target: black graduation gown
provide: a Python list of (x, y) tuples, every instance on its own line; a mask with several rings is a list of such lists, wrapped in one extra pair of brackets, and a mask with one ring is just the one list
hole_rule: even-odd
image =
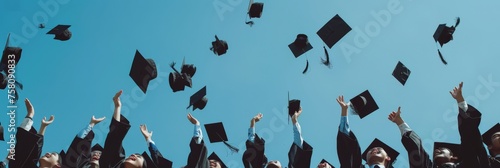
[(413, 131), (407, 131), (402, 137), (401, 141), (407, 152), (408, 153), (409, 165), (410, 168), (432, 168), (432, 162), (429, 156), (423, 147), (422, 144), (420, 137)]
[(151, 156), (152, 159), (155, 165), (160, 168), (172, 168), (172, 161), (169, 160), (163, 157), (159, 150), (156, 148), (151, 147), (153, 146), (149, 146), (148, 148), (150, 152)]
[(264, 155), (265, 151), (265, 140), (261, 138), (256, 134), (255, 139), (253, 143), (247, 139), (246, 144), (246, 149), (244, 153), (243, 154), (242, 160), (245, 168), (264, 168), (265, 164), (266, 161), (267, 163), (267, 157), (266, 159)]
[(121, 166), (121, 164), (125, 158), (125, 152), (122, 146), (122, 142), (128, 131), (130, 127), (129, 122), (122, 114), (119, 122), (113, 118), (110, 125), (109, 131), (106, 138), (104, 148), (102, 152), (101, 156), (99, 160), (100, 167), (105, 168), (117, 168)]
[(30, 131), (27, 131), (22, 128), (18, 127), (16, 135), (16, 140), (17, 142), (15, 148), (15, 160), (9, 160), (9, 168), (37, 168), (38, 161), (41, 156), (44, 138), (42, 135), (37, 134), (35, 129), (32, 127)]
[(196, 143), (196, 139), (197, 138), (193, 137), (190, 142), (190, 152), (188, 157), (187, 166), (186, 164), (185, 168), (209, 168), (209, 162), (207, 158), (207, 149), (205, 145), (203, 139), (200, 144), (198, 144)]
[(464, 112), (463, 110), (459, 108), (458, 121), (458, 127), (461, 139), (461, 147), (462, 161), (459, 167), (468, 168), (490, 168), (489, 163), (488, 156), (483, 144), (481, 134), (478, 128), (481, 121), (481, 113), (477, 109), (470, 105), (468, 105), (468, 110)]
[(362, 163), (361, 150), (359, 144), (355, 135), (352, 131), (349, 132), (349, 136), (343, 133), (339, 130), (337, 136), (337, 153), (339, 158), (340, 164), (340, 168), (361, 168), (365, 167), (360, 163)]
[(310, 164), (313, 151), (313, 147), (309, 145), (306, 141), (303, 141), (303, 145), (301, 146), (304, 148), (301, 148), (294, 143), (292, 143), (291, 147), (288, 154), (289, 159), (288, 168), (306, 168), (310, 167)]
[(494, 158), (495, 157), (490, 157), (490, 162), (491, 168), (500, 168), (500, 157)]
[(76, 135), (72, 142), (68, 148), (66, 153), (63, 157), (63, 164), (62, 168), (81, 168), (85, 166), (86, 165), (88, 165), (91, 157), (91, 147), (92, 139), (93, 141), (95, 135), (93, 131), (90, 131), (83, 139), (77, 136)]

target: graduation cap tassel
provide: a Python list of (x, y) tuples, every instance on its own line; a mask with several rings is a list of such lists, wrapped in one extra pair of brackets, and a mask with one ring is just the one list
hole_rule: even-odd
[(324, 48), (325, 56), (326, 56), (326, 60), (325, 61), (322, 57), (321, 59), (323, 64), (330, 68), (331, 68), (331, 65), (328, 52), (325, 46), (322, 48)]
[(302, 73), (305, 74), (307, 71), (308, 70), (309, 64), (308, 60), (306, 60), (306, 66)]
[(225, 144), (229, 149), (230, 147), (230, 150), (234, 153), (238, 153), (239, 149), (231, 145), (225, 141), (222, 142)]
[(21, 82), (15, 81), (15, 83), (18, 87), (19, 88), (22, 90), (23, 90), (23, 84), (19, 83)]
[(180, 72), (176, 70), (174, 66), (175, 66), (175, 62), (172, 62), (170, 65), (170, 66), (175, 72), (180, 74)]
[(439, 49), (438, 48), (438, 53), (442, 62), (446, 65), (447, 65), (447, 63), (444, 58)]
[(455, 26), (456, 27), (459, 25), (460, 21), (460, 17), (457, 17), (456, 23)]

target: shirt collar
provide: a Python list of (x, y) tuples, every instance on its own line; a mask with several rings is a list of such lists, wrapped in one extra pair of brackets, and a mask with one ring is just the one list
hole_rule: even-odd
[(368, 167), (373, 168), (377, 165), (380, 167), (378, 168), (385, 168), (385, 166), (383, 165), (375, 164)]

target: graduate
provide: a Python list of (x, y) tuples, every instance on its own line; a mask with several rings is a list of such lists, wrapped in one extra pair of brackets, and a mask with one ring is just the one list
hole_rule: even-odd
[(267, 162), (267, 158), (264, 153), (265, 151), (265, 140), (257, 135), (255, 131), (255, 124), (261, 120), (263, 116), (261, 113), (259, 113), (251, 119), (250, 123), (250, 127), (248, 130), (248, 138), (246, 142), (246, 150), (243, 155), (242, 160), (245, 167), (246, 168), (264, 168)]
[(94, 137), (94, 133), (92, 130), (95, 125), (99, 123), (105, 119), (105, 117), (99, 118), (95, 118), (95, 116), (92, 116), (90, 123), (77, 134), (68, 148), (67, 152), (62, 159), (63, 167), (74, 168), (87, 168), (94, 167), (98, 166), (98, 161), (100, 156), (100, 152), (92, 150), (94, 147), (91, 148), (91, 144)]
[(190, 122), (194, 125), (194, 132), (190, 142), (190, 152), (188, 156), (187, 165), (183, 167), (186, 168), (227, 168), (227, 167), (218, 156), (214, 153), (207, 157), (207, 149), (205, 144), (203, 140), (203, 136), (200, 123), (197, 119), (190, 114), (188, 114), (187, 117)]
[(44, 142), (44, 134), (48, 125), (50, 125), (54, 120), (54, 116), (51, 116), (49, 120), (44, 117), (42, 120), (40, 128), (38, 133), (33, 127), (33, 119), (35, 112), (34, 108), (29, 99), (25, 99), (25, 103), (27, 110), (27, 114), (23, 121), (17, 129), (16, 138), (17, 141), (15, 149), (15, 160), (8, 160), (8, 163), (4, 163), (9, 165), (9, 168), (60, 168), (62, 164), (62, 160), (58, 152), (50, 152), (45, 154), (40, 158)]
[[(451, 96), (455, 99), (458, 104), (459, 109), (458, 118), (458, 126), (459, 132), (461, 139), (460, 149), (462, 157), (462, 161), (459, 163), (454, 165), (455, 167), (472, 168), (486, 168), (490, 167), (488, 157), (485, 149), (482, 142), (482, 138), (478, 127), (481, 121), (481, 112), (471, 105), (467, 104), (462, 94), (463, 81), (461, 82), (458, 87), (456, 87), (450, 92)], [(440, 166), (438, 162), (438, 167)]]
[(288, 168), (301, 168), (310, 167), (310, 165), (313, 149), (303, 138), (302, 135), (301, 127), (298, 121), (298, 119), (302, 112), (302, 106), (301, 108), (299, 104), (299, 109), (293, 108), (290, 109), (294, 112), (291, 118), (292, 118), (293, 129), (294, 135), (294, 142), (293, 142), (288, 154), (289, 159)]
[(420, 138), (408, 125), (401, 117), (401, 107), (398, 107), (397, 112), (391, 112), (388, 119), (397, 125), (400, 131), (402, 136), (401, 141), (407, 152), (408, 153), (409, 165), (410, 168), (432, 168), (432, 162), (429, 156), (423, 147), (422, 142)]
[[(154, 165), (159, 168), (172, 168), (172, 164), (174, 164), (169, 160), (163, 157), (163, 156), (160, 152), (156, 146), (154, 141), (152, 139), (153, 132), (152, 131), (148, 131), (147, 127), (144, 123), (144, 125), (140, 125), (140, 129), (142, 134), (147, 142), (148, 148), (150, 152), (152, 160), (148, 163), (148, 164), (150, 168), (153, 164)], [(148, 159), (149, 155), (148, 157), (147, 154), (144, 153), (142, 154), (144, 158)]]
[(491, 128), (485, 133), (482, 135), (483, 141), (487, 146), (489, 150), (490, 158), (489, 156), (491, 167), (494, 168), (500, 168), (500, 125), (498, 122), (496, 125)]
[(361, 153), (361, 150), (357, 139), (355, 135), (350, 129), (348, 119), (348, 104), (344, 102), (344, 96), (340, 96), (336, 99), (341, 107), (341, 120), (337, 136), (337, 152), (340, 162), (341, 168), (364, 168), (361, 159), (365, 159), (369, 168), (388, 168), (392, 167), (391, 156), (392, 154), (394, 160), (396, 156), (391, 148), (384, 144), (377, 139), (376, 138), (364, 153), (364, 157)]
[[(143, 154), (135, 153), (128, 156), (130, 157), (126, 157), (123, 146), (122, 147), (123, 140), (127, 133), (130, 127), (129, 121), (121, 114), (121, 103), (120, 98), (122, 91), (118, 91), (113, 98), (115, 107), (113, 116), (105, 142), (103, 150), (99, 160), (99, 167), (106, 168), (145, 168), (149, 167), (154, 168), (161, 165), (156, 165), (150, 161), (152, 159), (144, 153)], [(141, 131), (147, 140), (150, 147), (154, 146), (154, 142), (150, 138), (152, 134), (144, 135), (147, 130), (146, 126), (141, 127)], [(156, 156), (160, 156), (159, 154)]]

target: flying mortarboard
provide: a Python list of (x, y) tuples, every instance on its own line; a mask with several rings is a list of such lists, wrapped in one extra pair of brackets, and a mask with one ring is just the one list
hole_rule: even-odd
[(154, 60), (150, 59), (145, 59), (142, 55), (137, 49), (134, 58), (129, 75), (134, 81), (141, 89), (144, 93), (146, 93), (149, 83), (149, 82), (157, 77), (157, 69)]
[(203, 88), (198, 91), (190, 97), (190, 103), (187, 109), (189, 109), (189, 107), (193, 106), (192, 110), (194, 111), (194, 110), (198, 109), (203, 110), (205, 107), (208, 101), (208, 98), (206, 98), (206, 86), (203, 87)]
[(404, 86), (406, 82), (409, 77), (411, 72), (404, 64), (399, 61), (396, 66), (392, 74), (400, 83)]
[(64, 41), (69, 40), (72, 36), (72, 34), (70, 30), (68, 28), (72, 25), (57, 25), (57, 26), (50, 30), (47, 34), (53, 34), (56, 36), (53, 38), (59, 40)]
[(174, 66), (175, 66), (175, 62), (171, 63), (170, 66), (175, 72), (171, 72), (169, 75), (169, 84), (173, 92), (181, 91), (184, 90), (185, 86), (192, 87), (192, 78), (194, 75), (196, 71), (196, 67), (192, 64), (185, 64), (185, 63), (184, 59), (182, 64), (181, 71), (180, 73)]
[(323, 159), (319, 162), (322, 163), (328, 163), (326, 164), (330, 165), (331, 168), (336, 168), (334, 166), (324, 159)]
[(379, 147), (383, 149), (391, 159), (391, 163), (395, 163), (394, 162), (400, 153), (398, 152), (394, 149), (388, 145), (379, 140), (380, 139), (375, 138), (372, 142), (366, 149), (363, 153), (362, 156), (363, 160), (367, 161), (367, 155), (368, 153), (372, 148)]
[(144, 159), (145, 163), (146, 161), (147, 167), (148, 168), (158, 168), (158, 167), (147, 153), (147, 152), (144, 151), (141, 155)]
[(219, 56), (222, 55), (226, 53), (228, 49), (228, 45), (226, 41), (222, 40), (219, 40), (219, 39), (216, 34), (215, 36), (216, 40), (212, 42), (212, 47), (209, 49), (212, 50), (214, 53), (215, 54)]
[[(295, 57), (296, 58), (297, 58), (308, 51), (312, 49), (314, 47), (309, 43), (308, 38), (308, 36), (304, 34), (298, 34), (295, 40), (295, 41), (288, 45), (289, 48), (292, 52)], [(307, 59), (306, 61), (306, 66), (304, 70), (303, 69), (303, 74), (305, 74), (307, 72), (309, 64)]]
[(497, 123), (482, 135), (483, 142), (488, 146), (492, 144), (491, 139), (494, 134), (500, 132), (500, 123)]
[[(18, 65), (16, 64), (20, 61), (22, 52), (22, 48), (18, 47), (10, 47), (9, 44), (10, 37), (10, 33), (9, 33), (7, 38), (5, 48), (4, 48), (0, 65), (3, 68), (1, 69), (7, 73), (8, 71), (9, 60), (15, 60), (14, 65)], [(8, 55), (14, 55), (13, 57)]]
[(91, 151), (101, 151), (101, 153), (104, 149), (101, 145), (97, 143), (97, 145), (96, 143), (93, 147), (92, 145)]
[(365, 91), (351, 99), (349, 103), (351, 108), (355, 114), (358, 114), (361, 119), (375, 111), (379, 108), (374, 99), (368, 90), (365, 90)]
[[(250, 0), (248, 10), (248, 17), (249, 15), (250, 19), (255, 18), (260, 18), (262, 14), (264, 3), (259, 3), (261, 2), (254, 3), (254, 1), (252, 0)], [(246, 21), (245, 23), (250, 25), (251, 26), (253, 25), (253, 21)]]
[[(452, 40), (453, 40), (453, 34), (455, 31), (460, 22), (460, 18), (458, 16), (455, 25), (450, 27), (446, 26), (446, 24), (439, 24), (433, 36), (435, 40), (435, 42), (437, 42), (439, 43), (441, 47), (445, 44)], [(447, 64), (439, 49), (438, 50), (438, 54), (440, 57), (441, 61), (445, 64)]]
[(221, 168), (227, 168), (227, 166), (225, 164), (218, 156), (215, 152), (212, 152), (210, 156), (209, 155), (208, 160), (214, 160), (220, 163)]
[[(457, 158), (457, 160), (455, 160), (455, 163), (457, 163), (461, 161), (462, 160), (461, 155), (461, 149), (460, 144), (456, 144), (443, 142), (434, 142), (434, 146), (433, 151), (437, 150), (435, 149), (445, 148), (451, 150), (449, 151), (453, 153), (453, 156)], [(435, 152), (433, 152), (433, 158), (436, 157), (434, 156)]]
[(228, 140), (227, 134), (226, 134), (223, 123), (221, 122), (216, 122), (218, 123), (214, 123), (206, 124), (204, 125), (208, 135), (211, 144), (212, 143), (223, 142), (232, 152), (236, 152), (236, 154), (239, 150), (239, 149), (231, 145), (227, 142)]
[(349, 32), (353, 29), (337, 14), (330, 20), (320, 29), (317, 32), (317, 34), (329, 48), (331, 48), (342, 38)]

